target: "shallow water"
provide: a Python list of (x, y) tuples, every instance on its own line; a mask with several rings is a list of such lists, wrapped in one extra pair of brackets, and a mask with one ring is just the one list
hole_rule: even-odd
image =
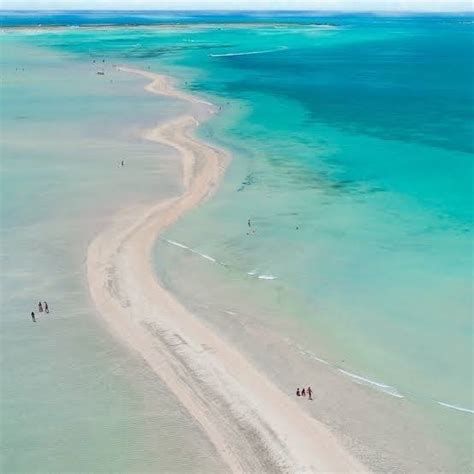
[[(65, 52), (83, 60), (128, 63), (177, 76), (185, 88), (207, 96), (222, 107), (220, 115), (201, 129), (202, 137), (229, 147), (236, 156), (216, 197), (172, 228), (165, 238), (195, 250), (197, 254), (163, 240), (156, 245), (159, 276), (192, 306), (254, 316), (255, 322), (284, 333), (346, 377), (348, 373), (362, 378), (369, 390), (401, 395), (405, 403), (437, 426), (433, 438), (445, 435), (444, 444), (460, 458), (463, 467), (471, 463), (470, 442), (472, 399), (472, 191), (473, 111), (472, 22), (466, 17), (426, 17), (380, 18), (357, 16), (328, 18), (289, 18), (294, 24), (245, 28), (129, 28), (94, 30), (67, 29), (21, 37), (24, 41)], [(191, 21), (216, 21), (213, 16)], [(251, 352), (251, 344), (238, 341)]]
[[(2, 177), (1, 248), (2, 264), (1, 306), (2, 404), (1, 410), (2, 472), (187, 472), (197, 469), (203, 472), (221, 472), (222, 467), (213, 448), (163, 384), (139, 357), (117, 344), (92, 307), (85, 280), (85, 257), (88, 243), (118, 208), (178, 193), (179, 159), (170, 151), (138, 139), (134, 127), (146, 126), (180, 111), (182, 105), (149, 97), (143, 91), (143, 83), (127, 75), (114, 75), (114, 88), (94, 73), (88, 64), (2, 38)], [(37, 311), (38, 300), (47, 300), (51, 309), (48, 315)], [(36, 311), (37, 324), (31, 322), (30, 311)], [(118, 166), (121, 159), (125, 159), (125, 168)]]

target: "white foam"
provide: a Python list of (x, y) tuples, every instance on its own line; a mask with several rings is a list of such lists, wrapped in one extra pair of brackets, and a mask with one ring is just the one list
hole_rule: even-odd
[(171, 244), (187, 250), (202, 257), (203, 258), (208, 260), (214, 263), (218, 263), (217, 260), (210, 256), (199, 252), (185, 245), (175, 241), (171, 240), (165, 239), (165, 241)]
[(314, 28), (321, 30), (336, 30), (340, 29), (340, 28), (334, 25), (326, 24), (317, 24), (315, 25), (310, 25)]
[(330, 365), (329, 362), (325, 361), (325, 360), (318, 357), (313, 353), (302, 348), (301, 346), (297, 345), (296, 344), (296, 349), (297, 347), (299, 353), (317, 361), (327, 365)]
[(262, 54), (275, 52), (285, 50), (289, 48), (285, 46), (281, 47), (268, 50), (253, 51), (234, 53), (211, 54), (209, 55), (212, 57), (227, 57), (238, 56), (249, 55)]
[(268, 280), (275, 280), (276, 278), (276, 277), (272, 275), (268, 275), (262, 274), (264, 275), (259, 275), (258, 277), (259, 279)]
[(438, 401), (437, 403), (445, 407), (459, 411), (470, 413), (474, 413), (474, 410), (457, 406), (442, 402)]
[(247, 275), (254, 276), (257, 274), (257, 270), (253, 270), (249, 272), (247, 272)]
[(190, 248), (185, 245), (172, 240), (167, 240), (165, 241), (173, 245), (186, 249), (191, 250)]
[(338, 369), (338, 371), (354, 379), (359, 383), (371, 386), (383, 392), (398, 398), (404, 398), (404, 396), (398, 392), (395, 388), (388, 385), (370, 380), (358, 375), (349, 372), (342, 369)]
[(309, 357), (317, 361), (326, 365), (329, 365), (329, 363), (323, 359), (320, 358), (311, 353), (309, 353)]
[(196, 251), (192, 250), (195, 253), (206, 259), (215, 263), (217, 263), (216, 259), (205, 254), (200, 253)]

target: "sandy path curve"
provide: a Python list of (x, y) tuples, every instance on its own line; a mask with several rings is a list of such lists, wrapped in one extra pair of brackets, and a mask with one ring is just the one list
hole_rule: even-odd
[(194, 208), (211, 195), (219, 182), (228, 161), (227, 153), (194, 138), (193, 132), (199, 124), (198, 117), (208, 116), (215, 112), (213, 105), (177, 89), (167, 77), (131, 68), (120, 68), (125, 72), (141, 75), (151, 81), (146, 87), (148, 91), (184, 100), (190, 104), (190, 112), (147, 132), (145, 138), (171, 146), (181, 154), (183, 166), (183, 195), (133, 212), (126, 210), (90, 244), (87, 257), (87, 274), (92, 300), (113, 333), (142, 356), (204, 430), (230, 471), (252, 473), (273, 472), (367, 472), (366, 468), (344, 450), (327, 428), (308, 415), (292, 398), (277, 388), (240, 353), (189, 311), (157, 281), (151, 262), (150, 254), (157, 236), (186, 212)]

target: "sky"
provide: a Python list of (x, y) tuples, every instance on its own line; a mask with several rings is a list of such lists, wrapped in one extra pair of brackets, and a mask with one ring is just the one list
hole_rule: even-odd
[(402, 11), (406, 12), (417, 11), (445, 12), (450, 11), (473, 11), (473, 4), (471, 0), (0, 0), (1, 9), (59, 9), (107, 9), (112, 10), (123, 9), (138, 10), (143, 9), (166, 10), (203, 10), (207, 9), (222, 10), (317, 10), (322, 11), (326, 10), (341, 11)]

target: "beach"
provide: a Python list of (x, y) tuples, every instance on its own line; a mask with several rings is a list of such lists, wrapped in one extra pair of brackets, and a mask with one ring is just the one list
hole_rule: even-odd
[[(147, 138), (173, 147), (181, 153), (183, 162), (183, 195), (169, 202), (162, 202), (142, 211), (132, 220), (129, 212), (117, 222), (113, 229), (98, 236), (88, 249), (88, 279), (93, 300), (113, 331), (135, 350), (140, 353), (203, 428), (232, 472), (262, 471), (267, 472), (366, 472), (365, 468), (342, 449), (327, 429), (309, 416), (287, 395), (275, 387), (239, 353), (195, 317), (167, 291), (158, 284), (150, 262), (152, 245), (160, 232), (209, 196), (219, 180), (228, 157), (224, 153), (197, 140), (190, 135), (199, 122), (195, 115), (187, 115), (146, 133)], [(175, 91), (166, 78), (150, 73), (125, 68), (121, 71), (140, 74), (153, 81), (146, 87), (149, 91), (187, 100), (194, 107), (201, 105), (202, 101)], [(209, 110), (209, 104), (203, 104)]]
[[(2, 23), (2, 195), (2, 439), (1, 469), (7, 472), (69, 472), (390, 472), (470, 472), (472, 468), (472, 407), (471, 180), (471, 71), (467, 69), (471, 28), (464, 18), (337, 16), (322, 19), (312, 15), (271, 17), (162, 14), (97, 15), (90, 13), (44, 14), (41, 28), (13, 16), (11, 28)], [(40, 301), (47, 300), (51, 313), (29, 317)], [(295, 393), (311, 385), (313, 401)]]

